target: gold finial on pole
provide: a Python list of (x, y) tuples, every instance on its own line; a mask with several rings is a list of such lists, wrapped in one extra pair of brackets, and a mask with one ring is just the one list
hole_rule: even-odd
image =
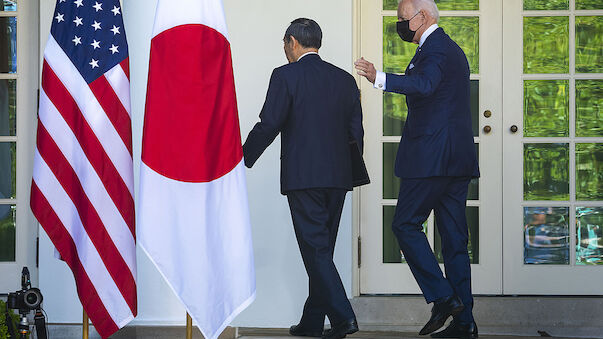
[(192, 339), (192, 319), (189, 313), (187, 311), (186, 322), (186, 339)]
[(89, 337), (89, 319), (87, 314), (85, 310), (83, 312), (83, 333), (82, 338), (84, 339), (88, 339)]

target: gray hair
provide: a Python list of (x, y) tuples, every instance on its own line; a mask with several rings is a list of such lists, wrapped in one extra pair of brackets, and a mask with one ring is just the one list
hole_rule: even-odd
[[(427, 12), (434, 18), (435, 18), (437, 22), (439, 19), (439, 11), (436, 4), (434, 0), (410, 0), (410, 1), (413, 6), (417, 11), (421, 10), (425, 10)], [(403, 0), (399, 0), (400, 3)]]

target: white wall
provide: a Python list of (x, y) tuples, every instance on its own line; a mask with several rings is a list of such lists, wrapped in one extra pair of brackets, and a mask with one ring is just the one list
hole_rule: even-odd
[[(271, 71), (286, 62), (283, 50), (282, 37), (289, 22), (298, 17), (311, 17), (321, 25), (323, 32), (323, 47), (320, 52), (324, 59), (352, 72), (352, 5), (350, 0), (252, 0), (224, 0), (231, 42), (242, 134), (244, 139), (256, 121), (264, 100)], [(257, 281), (257, 300), (235, 320), (233, 325), (248, 327), (287, 327), (298, 320), (307, 292), (307, 279), (299, 253), (286, 200), (279, 192), (279, 154), (280, 142), (278, 138), (248, 173), (248, 192), (251, 212)], [(137, 185), (150, 39), (156, 0), (123, 0), (123, 11), (130, 52), (135, 173)], [(45, 296), (45, 306), (51, 323), (81, 323), (81, 307), (77, 298), (72, 275), (65, 264), (55, 259), (52, 244), (41, 230), (40, 259), (40, 286)], [(140, 250), (138, 256), (138, 289), (139, 315), (132, 324), (183, 324), (185, 319), (184, 310), (149, 260)], [(336, 263), (349, 296), (351, 295), (352, 273), (351, 192), (344, 209), (336, 253)], [(41, 0), (41, 28), (42, 46), (48, 34), (55, 0)]]

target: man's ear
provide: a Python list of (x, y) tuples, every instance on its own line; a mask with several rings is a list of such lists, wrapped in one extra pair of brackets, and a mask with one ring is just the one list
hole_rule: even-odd
[(294, 36), (290, 36), (290, 41), (292, 49), (295, 49), (299, 44), (299, 43)]

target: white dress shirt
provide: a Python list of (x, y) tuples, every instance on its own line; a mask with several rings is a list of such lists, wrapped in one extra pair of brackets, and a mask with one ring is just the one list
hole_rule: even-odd
[(317, 52), (311, 51), (306, 53), (305, 53), (298, 58), (297, 61), (301, 60), (304, 56), (311, 54), (318, 54)]
[[(377, 70), (375, 82), (373, 87), (378, 89), (385, 90), (386, 88), (386, 73)], [(427, 29), (422, 35), (420, 39), (419, 44), (418, 51), (421, 47), (430, 34), (434, 32), (439, 26), (436, 24), (434, 24), (427, 28)]]

